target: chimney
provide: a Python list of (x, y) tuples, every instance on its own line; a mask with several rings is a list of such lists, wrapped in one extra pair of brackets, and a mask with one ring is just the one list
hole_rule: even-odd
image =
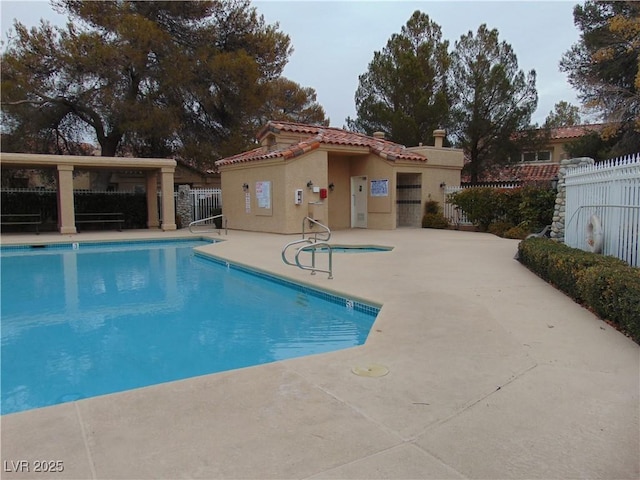
[(437, 129), (433, 131), (434, 140), (434, 144), (435, 148), (443, 148), (443, 141), (445, 137), (446, 133), (446, 131), (442, 129)]
[(381, 131), (377, 131), (373, 133), (373, 137), (379, 139), (385, 139), (385, 133)]

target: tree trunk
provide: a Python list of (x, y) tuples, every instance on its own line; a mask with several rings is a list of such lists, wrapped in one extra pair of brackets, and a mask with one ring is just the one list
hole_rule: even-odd
[[(121, 134), (113, 132), (109, 135), (104, 137), (100, 143), (101, 149), (101, 157), (115, 157), (117, 149), (122, 138)], [(91, 175), (90, 188), (93, 190), (106, 190), (109, 186), (111, 177), (113, 172), (109, 170), (105, 171), (92, 172)]]

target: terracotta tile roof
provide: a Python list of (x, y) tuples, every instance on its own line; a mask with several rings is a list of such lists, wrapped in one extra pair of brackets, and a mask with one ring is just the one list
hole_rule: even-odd
[(588, 124), (586, 125), (582, 125), (566, 127), (562, 127), (554, 128), (550, 129), (551, 139), (562, 139), (577, 138), (582, 136), (588, 133), (595, 132), (599, 132), (606, 126), (603, 124)]
[[(518, 164), (505, 166), (494, 169), (484, 174), (479, 178), (479, 182), (486, 183), (513, 182), (530, 183), (551, 181), (557, 176), (560, 166), (558, 163), (547, 163), (535, 164)], [(462, 179), (463, 184), (469, 182), (469, 175), (464, 175)]]
[(302, 155), (323, 145), (333, 145), (363, 147), (368, 148), (370, 152), (390, 161), (403, 160), (422, 162), (427, 162), (427, 157), (406, 150), (405, 146), (386, 140), (369, 136), (332, 127), (277, 121), (270, 121), (260, 131), (257, 136), (258, 140), (262, 140), (267, 134), (272, 133), (278, 134), (284, 132), (289, 132), (310, 136), (295, 144), (285, 146), (279, 149), (269, 151), (268, 147), (262, 147), (217, 161), (216, 166), (234, 164), (276, 158), (290, 159)]

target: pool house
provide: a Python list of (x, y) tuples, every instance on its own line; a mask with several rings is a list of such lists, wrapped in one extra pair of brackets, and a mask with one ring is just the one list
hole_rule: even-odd
[(400, 227), (420, 227), (426, 200), (434, 200), (443, 205), (445, 185), (459, 185), (463, 159), (463, 150), (443, 147), (444, 130), (434, 130), (435, 145), (408, 148), (385, 139), (381, 132), (369, 136), (336, 128), (271, 120), (259, 132), (257, 136), (260, 146), (252, 150), (219, 160), (216, 164), (221, 175), (222, 203), (231, 228), (242, 230), (288, 234), (299, 233), (306, 216), (310, 217), (334, 230), (360, 228), (390, 230)]

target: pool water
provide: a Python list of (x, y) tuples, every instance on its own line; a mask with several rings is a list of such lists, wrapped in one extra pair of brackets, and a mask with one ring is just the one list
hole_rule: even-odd
[(208, 243), (203, 241), (132, 243), (125, 246), (73, 244), (66, 247), (1, 250), (1, 413), (6, 414), (181, 379), (350, 347), (364, 343), (379, 308), (297, 285), (198, 255), (192, 248)]

